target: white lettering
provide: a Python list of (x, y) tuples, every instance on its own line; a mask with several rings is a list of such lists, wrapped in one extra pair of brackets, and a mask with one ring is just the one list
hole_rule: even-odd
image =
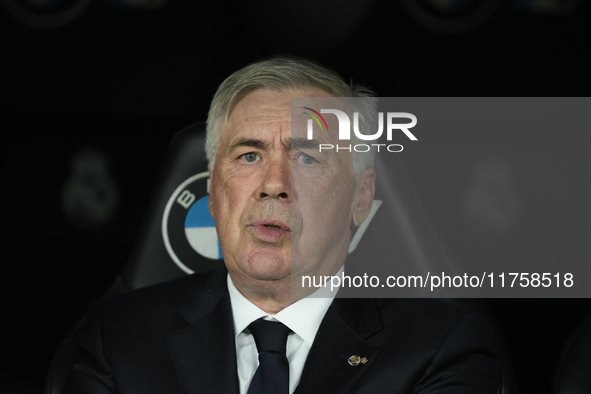
[(376, 140), (382, 135), (383, 131), (383, 113), (378, 113), (378, 122), (379, 120), (378, 130), (375, 134), (371, 135), (365, 135), (360, 133), (358, 122), (359, 114), (356, 112), (354, 112), (354, 125), (353, 127), (355, 135), (361, 140)]
[[(331, 113), (336, 115), (338, 119), (339, 127), (339, 140), (350, 140), (351, 135), (350, 130), (350, 120), (348, 116), (345, 112), (339, 110), (333, 109), (321, 109), (319, 113)], [(308, 136), (309, 140), (311, 138)]]
[[(403, 131), (408, 138), (415, 141), (418, 139), (407, 129), (414, 127), (417, 123), (417, 119), (415, 115), (409, 113), (401, 112), (388, 112), (387, 133), (387, 139), (392, 141), (392, 130), (397, 129)], [(411, 122), (407, 124), (395, 124), (391, 122), (395, 118), (407, 118), (411, 120)]]
[[(403, 150), (403, 146), (399, 144), (390, 144), (392, 145), (388, 145), (387, 150), (390, 152), (395, 152), (393, 153), (401, 152)], [(389, 148), (394, 146), (394, 147), (398, 147), (401, 149), (397, 150), (392, 150)]]
[(183, 190), (183, 191), (179, 196), (176, 201), (182, 206), (186, 209), (188, 209), (195, 200), (196, 196), (192, 193), (187, 190)]

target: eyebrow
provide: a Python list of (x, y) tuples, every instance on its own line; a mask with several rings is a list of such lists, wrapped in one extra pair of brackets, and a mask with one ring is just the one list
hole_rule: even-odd
[[(287, 149), (310, 149), (319, 147), (320, 142), (316, 140), (309, 140), (305, 138), (299, 137), (297, 138), (288, 138), (281, 144)], [(233, 150), (240, 147), (249, 147), (263, 149), (268, 147), (270, 145), (266, 142), (258, 139), (248, 138), (242, 138), (234, 142), (231, 146), (230, 144), (230, 149)]]
[(246, 138), (242, 138), (234, 142), (230, 147), (230, 149), (233, 150), (239, 147), (250, 147), (262, 149), (267, 147), (268, 143), (258, 139)]
[(289, 138), (286, 142), (288, 146), (291, 146), (291, 149), (307, 149), (316, 148), (319, 146), (320, 142), (315, 140), (309, 140), (305, 138), (299, 137), (297, 138)]

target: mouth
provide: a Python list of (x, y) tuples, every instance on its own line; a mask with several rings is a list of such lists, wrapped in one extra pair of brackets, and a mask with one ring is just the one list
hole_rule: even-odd
[(262, 241), (271, 243), (280, 241), (281, 239), (290, 235), (291, 231), (290, 227), (282, 221), (273, 219), (259, 219), (249, 224), (249, 227), (252, 228), (257, 238)]

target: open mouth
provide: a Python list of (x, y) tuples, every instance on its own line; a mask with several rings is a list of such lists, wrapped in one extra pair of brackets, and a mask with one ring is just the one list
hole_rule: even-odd
[(291, 230), (288, 225), (283, 222), (279, 220), (273, 219), (260, 219), (250, 223), (250, 226), (259, 240), (266, 242), (277, 242), (285, 237), (289, 237), (291, 233)]

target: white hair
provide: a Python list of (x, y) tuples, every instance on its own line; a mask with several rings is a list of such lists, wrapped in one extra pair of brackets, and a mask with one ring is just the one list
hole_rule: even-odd
[[(235, 72), (222, 82), (214, 96), (210, 108), (206, 124), (206, 140), (205, 147), (207, 159), (212, 171), (218, 148), (221, 128), (226, 124), (234, 104), (246, 95), (258, 89), (266, 89), (282, 92), (287, 90), (317, 88), (335, 97), (364, 97), (369, 99), (356, 104), (356, 109), (359, 114), (359, 125), (361, 130), (377, 130), (377, 99), (373, 98), (374, 94), (370, 89), (359, 85), (348, 84), (338, 74), (331, 70), (311, 61), (299, 58), (281, 57), (276, 57), (251, 64)], [(375, 154), (371, 150), (363, 154), (353, 153), (353, 174), (357, 179), (367, 169), (373, 167)], [(353, 135), (354, 142), (361, 142)]]

